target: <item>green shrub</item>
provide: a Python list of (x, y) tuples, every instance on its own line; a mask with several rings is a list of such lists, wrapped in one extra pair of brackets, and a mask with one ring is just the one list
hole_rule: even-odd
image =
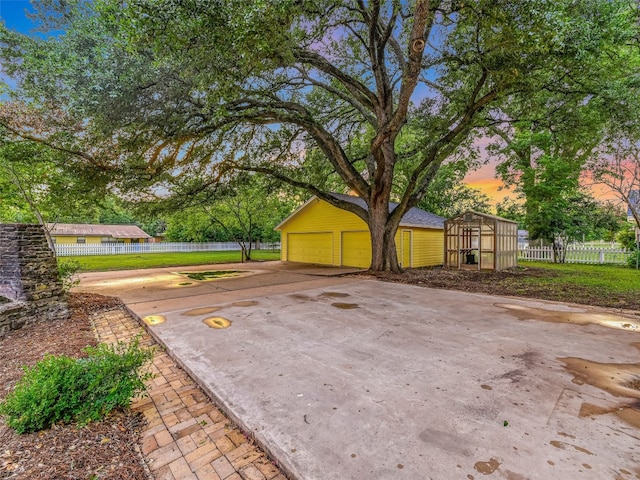
[(616, 239), (619, 244), (624, 248), (628, 250), (633, 250), (637, 248), (635, 230), (632, 226), (627, 225), (618, 233)]
[(628, 266), (635, 269), (638, 264), (640, 264), (640, 252), (639, 250), (635, 250), (627, 259)]
[(77, 260), (73, 259), (65, 259), (63, 260), (58, 260), (58, 277), (62, 284), (62, 286), (65, 291), (69, 291), (72, 287), (77, 285), (80, 281), (76, 275), (81, 268), (80, 264)]
[(99, 346), (85, 348), (88, 358), (76, 359), (65, 356), (47, 356), (33, 367), (26, 367), (24, 375), (12, 391), (0, 405), (0, 415), (4, 415), (8, 425), (19, 433), (38, 431), (47, 428), (56, 423), (68, 423), (75, 422), (83, 424), (100, 419), (114, 409), (128, 407), (132, 398), (145, 390), (145, 381), (153, 376), (149, 373), (144, 373), (140, 370), (153, 356), (153, 350), (140, 348), (138, 337), (128, 344), (121, 342), (115, 345), (100, 344)]

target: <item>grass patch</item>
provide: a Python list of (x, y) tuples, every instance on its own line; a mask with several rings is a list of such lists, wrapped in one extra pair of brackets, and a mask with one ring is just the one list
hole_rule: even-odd
[[(227, 263), (239, 263), (241, 259), (241, 251), (217, 251), (215, 252), (199, 252), (165, 253), (131, 254), (87, 256), (77, 256), (71, 257), (79, 263), (81, 271), (85, 272), (152, 268)], [(252, 251), (252, 259), (260, 261), (280, 260), (280, 252), (267, 250)], [(59, 257), (58, 261), (63, 261), (70, 257)]]
[(232, 276), (236, 276), (234, 275), (242, 272), (234, 270), (221, 270), (219, 271), (190, 272), (179, 272), (180, 275), (184, 275), (191, 279), (196, 280), (204, 281), (205, 280), (210, 280), (218, 278)]
[(640, 279), (640, 271), (623, 266), (613, 265), (560, 264), (541, 262), (521, 262), (519, 266), (538, 268), (550, 273), (544, 276), (527, 277), (526, 282), (533, 285), (544, 286), (562, 285), (593, 289), (595, 294), (599, 288), (604, 293), (624, 294), (637, 292)]

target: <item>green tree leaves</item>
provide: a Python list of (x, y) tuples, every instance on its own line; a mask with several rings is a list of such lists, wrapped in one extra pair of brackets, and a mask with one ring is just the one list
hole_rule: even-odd
[[(636, 11), (623, 1), (595, 2), (590, 0), (441, 2), (413, 1), (358, 2), (350, 0), (298, 1), (137, 0), (123, 3), (110, 0), (51, 4), (64, 33), (45, 41), (24, 39), (5, 31), (0, 33), (8, 71), (21, 80), (22, 95), (43, 103), (48, 100), (70, 116), (66, 129), (73, 134), (56, 139), (70, 151), (84, 144), (84, 161), (107, 172), (121, 188), (158, 192), (174, 177), (204, 175), (207, 182), (224, 181), (232, 169), (267, 174), (356, 214), (368, 223), (372, 237), (373, 270), (398, 270), (394, 237), (401, 217), (427, 194), (441, 164), (450, 160), (490, 128), (538, 132), (535, 122), (583, 111), (582, 106), (599, 106), (597, 115), (576, 115), (567, 132), (593, 118), (593, 133), (612, 114), (610, 103), (632, 88), (625, 75), (636, 64)], [(368, 204), (366, 209), (330, 196), (326, 187), (337, 183), (358, 194)], [(306, 156), (313, 153), (323, 165), (309, 172)], [(332, 182), (309, 180), (309, 173), (323, 172)], [(400, 204), (392, 213), (387, 206), (393, 194)], [(402, 139), (404, 131), (414, 135), (409, 149)], [(567, 160), (572, 157), (547, 151), (543, 154)], [(83, 125), (78, 135), (72, 125)]]

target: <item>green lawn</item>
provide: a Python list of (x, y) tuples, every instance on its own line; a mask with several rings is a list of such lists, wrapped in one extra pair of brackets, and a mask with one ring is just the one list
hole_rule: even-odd
[(545, 262), (529, 262), (519, 261), (517, 268), (496, 272), (488, 270), (482, 271), (461, 269), (427, 268), (409, 270), (401, 274), (380, 274), (382, 279), (431, 287), (494, 295), (532, 298), (640, 311), (640, 271), (628, 267), (612, 265), (556, 264)]
[[(81, 272), (138, 269), (159, 267), (182, 266), (241, 262), (241, 251), (216, 251), (214, 252), (157, 253), (139, 254), (84, 256), (58, 257), (58, 261), (75, 260), (80, 264)], [(252, 260), (280, 260), (280, 252), (268, 250), (252, 251)]]
[(519, 262), (520, 267), (534, 267), (548, 270), (552, 275), (541, 277), (531, 277), (527, 280), (535, 284), (560, 284), (591, 288), (596, 287), (614, 293), (623, 293), (638, 292), (640, 285), (640, 271), (623, 266), (611, 265), (562, 264), (556, 264), (544, 262)]

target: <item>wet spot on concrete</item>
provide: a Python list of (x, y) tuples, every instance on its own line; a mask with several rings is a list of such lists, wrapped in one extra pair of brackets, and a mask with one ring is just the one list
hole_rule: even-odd
[(258, 305), (259, 302), (255, 301), (239, 301), (231, 304), (231, 306), (238, 307), (247, 307), (254, 306)]
[(316, 301), (316, 299), (304, 294), (293, 294), (289, 295), (289, 298), (296, 300), (305, 301)]
[(336, 308), (343, 309), (354, 309), (359, 308), (359, 305), (358, 304), (348, 303), (341, 303), (337, 302), (339, 303), (332, 303), (331, 305)]
[(527, 369), (532, 369), (540, 363), (540, 355), (537, 351), (530, 350), (523, 353), (512, 356), (522, 362)]
[(472, 455), (472, 450), (467, 447), (463, 437), (460, 436), (445, 430), (427, 428), (420, 433), (418, 437), (421, 441), (435, 448), (457, 455), (465, 457)]
[(231, 325), (231, 321), (225, 318), (221, 317), (210, 317), (203, 320), (203, 323), (211, 328), (218, 329), (223, 329), (227, 328)]
[(622, 315), (617, 315), (603, 312), (597, 313), (562, 311), (531, 307), (518, 304), (496, 303), (494, 306), (511, 311), (514, 316), (521, 320), (537, 320), (555, 323), (566, 323), (582, 325), (594, 324), (617, 329), (636, 332), (640, 332), (640, 320)]
[(632, 379), (624, 385), (625, 387), (640, 391), (640, 377), (637, 377)]
[(523, 370), (519, 369), (515, 369), (505, 373), (498, 378), (507, 379), (508, 379), (515, 383), (519, 382), (525, 375)]
[(151, 326), (160, 324), (165, 322), (167, 318), (162, 315), (150, 315), (144, 317), (143, 320), (146, 324)]
[(480, 385), (482, 389), (488, 390), (492, 390), (492, 387), (488, 385), (484, 384)]
[[(605, 391), (615, 396), (622, 397), (628, 397), (640, 399), (640, 391), (637, 387), (640, 382), (640, 364), (602, 363), (595, 362), (580, 358), (571, 357), (557, 358), (565, 364), (565, 370), (574, 375), (573, 382), (580, 385), (584, 384), (588, 384)], [(633, 346), (639, 349), (640, 343), (634, 343)]]
[(350, 294), (341, 292), (324, 292), (320, 295), (323, 297), (336, 298), (344, 298), (350, 296)]
[(484, 475), (489, 475), (495, 472), (499, 468), (500, 464), (497, 459), (492, 458), (488, 461), (484, 462), (480, 461), (475, 463), (474, 466), (475, 470)]
[(640, 401), (633, 405), (623, 405), (607, 408), (587, 403), (583, 403), (580, 408), (579, 417), (592, 417), (602, 415), (612, 414), (614, 415), (624, 422), (636, 428), (640, 429)]
[(523, 475), (509, 470), (505, 470), (504, 472), (501, 472), (506, 480), (529, 480), (529, 477), (527, 477)]
[(593, 455), (593, 453), (586, 449), (582, 447), (571, 444), (564, 442), (555, 440), (550, 442), (551, 445), (559, 449), (567, 450), (568, 448), (566, 447), (571, 447), (575, 450), (588, 455)]
[(182, 313), (182, 315), (187, 316), (195, 316), (207, 314), (212, 313), (221, 309), (223, 307), (219, 306), (210, 306), (208, 307), (204, 307), (193, 309), (187, 311)]

